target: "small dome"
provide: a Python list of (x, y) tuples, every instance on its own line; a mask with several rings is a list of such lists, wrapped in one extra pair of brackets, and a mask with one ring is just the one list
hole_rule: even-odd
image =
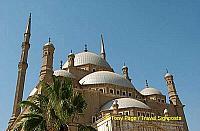
[(123, 65), (122, 69), (127, 68), (129, 68), (125, 65)]
[(132, 98), (117, 98), (119, 99), (115, 99), (110, 101), (106, 103), (101, 107), (101, 111), (109, 110), (113, 110), (113, 107), (112, 106), (115, 101), (117, 101), (118, 106), (119, 105), (118, 109), (120, 109), (132, 107), (142, 108), (146, 109), (150, 109), (151, 108), (142, 102)]
[(71, 51), (68, 55), (68, 57), (71, 56), (75, 57), (75, 55), (72, 51), (71, 49)]
[[(92, 64), (104, 67), (111, 69), (110, 65), (108, 64), (106, 60), (103, 59), (98, 55), (94, 53), (90, 52), (80, 52), (82, 53), (75, 54), (74, 65), (77, 66), (88, 64)], [(67, 68), (68, 66), (68, 60), (63, 66), (63, 68)]]
[(71, 51), (68, 55), (69, 56), (74, 55)]
[(166, 72), (165, 77), (173, 76), (169, 73), (167, 73)]
[(47, 46), (49, 45), (54, 47), (53, 43), (50, 41), (44, 45)]
[(57, 76), (61, 76), (71, 78), (75, 78), (75, 76), (71, 73), (65, 70), (55, 70), (53, 74), (53, 75)]
[(131, 82), (120, 75), (113, 72), (105, 71), (96, 71), (98, 72), (94, 72), (82, 78), (79, 82), (79, 83), (83, 85), (96, 84), (112, 84), (121, 86), (126, 87), (130, 87), (134, 88), (134, 87)]
[(150, 87), (146, 88), (145, 88), (141, 91), (139, 92), (143, 95), (154, 95), (155, 94), (162, 95), (162, 93), (157, 89)]

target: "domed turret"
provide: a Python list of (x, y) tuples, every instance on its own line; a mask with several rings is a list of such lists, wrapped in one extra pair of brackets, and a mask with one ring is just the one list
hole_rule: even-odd
[(74, 67), (74, 60), (75, 56), (72, 52), (72, 49), (70, 53), (68, 56), (68, 67)]
[(125, 62), (122, 68), (123, 77), (126, 79), (128, 79), (130, 82), (131, 80), (129, 77), (128, 72), (128, 68), (125, 64)]
[(44, 81), (48, 83), (51, 83), (52, 82), (53, 68), (53, 56), (55, 48), (54, 48), (53, 44), (50, 39), (50, 37), (48, 43), (46, 43), (43, 47), (43, 56), (42, 65), (40, 73), (40, 81)]
[(54, 47), (53, 42), (52, 44), (50, 37), (49, 40), (46, 44), (43, 45), (46, 46), (50, 46)]
[(167, 77), (172, 77), (174, 76), (169, 73), (166, 73), (164, 77), (166, 78)]
[(172, 75), (167, 72), (167, 73), (164, 78), (165, 78), (168, 89), (169, 99), (172, 104), (177, 105), (182, 105), (182, 104), (178, 96), (175, 85), (173, 75)]
[(168, 69), (166, 69), (167, 72), (164, 77), (167, 78), (168, 77), (172, 77), (173, 79), (173, 75), (169, 73)]
[(113, 114), (118, 114), (118, 109), (119, 107), (117, 99), (116, 101), (115, 99), (112, 105), (113, 110)]

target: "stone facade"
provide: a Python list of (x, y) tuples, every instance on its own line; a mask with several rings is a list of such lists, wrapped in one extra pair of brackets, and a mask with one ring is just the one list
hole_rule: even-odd
[(118, 116), (114, 116), (108, 117), (109, 118), (103, 120), (101, 119), (96, 122), (96, 128), (101, 131), (184, 131), (183, 124), (183, 122), (179, 121), (167, 122), (165, 121), (142, 121), (136, 120), (132, 121), (128, 120), (128, 118), (127, 116), (127, 120), (113, 120), (114, 118), (112, 117), (121, 117), (119, 114)]

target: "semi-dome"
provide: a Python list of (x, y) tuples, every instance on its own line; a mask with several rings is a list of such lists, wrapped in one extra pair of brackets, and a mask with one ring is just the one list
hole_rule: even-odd
[(146, 87), (148, 88), (145, 88), (141, 91), (139, 92), (143, 95), (156, 95), (154, 94), (162, 95), (161, 91), (160, 91), (157, 89), (150, 87)]
[(82, 78), (79, 82), (81, 85), (97, 84), (112, 84), (121, 86), (126, 87), (134, 87), (131, 82), (120, 75), (113, 72), (107, 71), (96, 71), (98, 72), (94, 72)]
[(55, 70), (53, 74), (53, 75), (57, 76), (61, 76), (71, 78), (75, 78), (75, 76), (71, 73), (65, 70)]
[(115, 101), (117, 101), (118, 106), (119, 105), (118, 109), (129, 108), (134, 107), (146, 109), (150, 109), (151, 108), (142, 102), (132, 98), (117, 98), (119, 99), (115, 99), (110, 101), (106, 103), (101, 107), (101, 111), (109, 110), (113, 110), (113, 107), (112, 106)]
[[(102, 58), (98, 55), (94, 53), (90, 52), (80, 52), (82, 53), (75, 54), (74, 65), (77, 66), (88, 64), (92, 64), (108, 68), (111, 68), (109, 64), (108, 65), (107, 61)], [(67, 68), (68, 66), (68, 60), (63, 66), (63, 68)]]

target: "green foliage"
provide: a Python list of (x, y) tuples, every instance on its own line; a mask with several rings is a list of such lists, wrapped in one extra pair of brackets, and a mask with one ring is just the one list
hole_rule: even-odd
[(90, 126), (79, 124), (78, 127), (78, 131), (96, 131), (96, 129), (91, 126)]
[(79, 93), (73, 91), (72, 82), (71, 80), (66, 78), (60, 77), (53, 77), (53, 84), (49, 85), (47, 83), (41, 82), (42, 87), (41, 90), (42, 94), (36, 94), (32, 96), (26, 101), (22, 101), (20, 105), (21, 107), (25, 107), (29, 110), (28, 113), (21, 116), (21, 120), (18, 124), (17, 128), (15, 129), (18, 130), (22, 129), (25, 131), (41, 131), (54, 130), (54, 131), (58, 130), (62, 131), (66, 130), (68, 124), (74, 120), (78, 115), (78, 114), (83, 113), (86, 108), (86, 103), (82, 95)]
[(48, 102), (42, 100), (45, 100), (43, 99), (44, 97), (38, 94), (31, 97), (29, 101), (22, 101), (20, 105), (22, 106), (20, 107), (28, 107), (29, 109), (29, 113), (25, 114), (24, 113), (21, 117), (22, 120), (18, 123), (16, 130), (24, 129), (24, 131), (47, 131), (46, 121), (44, 117), (44, 112), (46, 111), (43, 105), (43, 104)]

